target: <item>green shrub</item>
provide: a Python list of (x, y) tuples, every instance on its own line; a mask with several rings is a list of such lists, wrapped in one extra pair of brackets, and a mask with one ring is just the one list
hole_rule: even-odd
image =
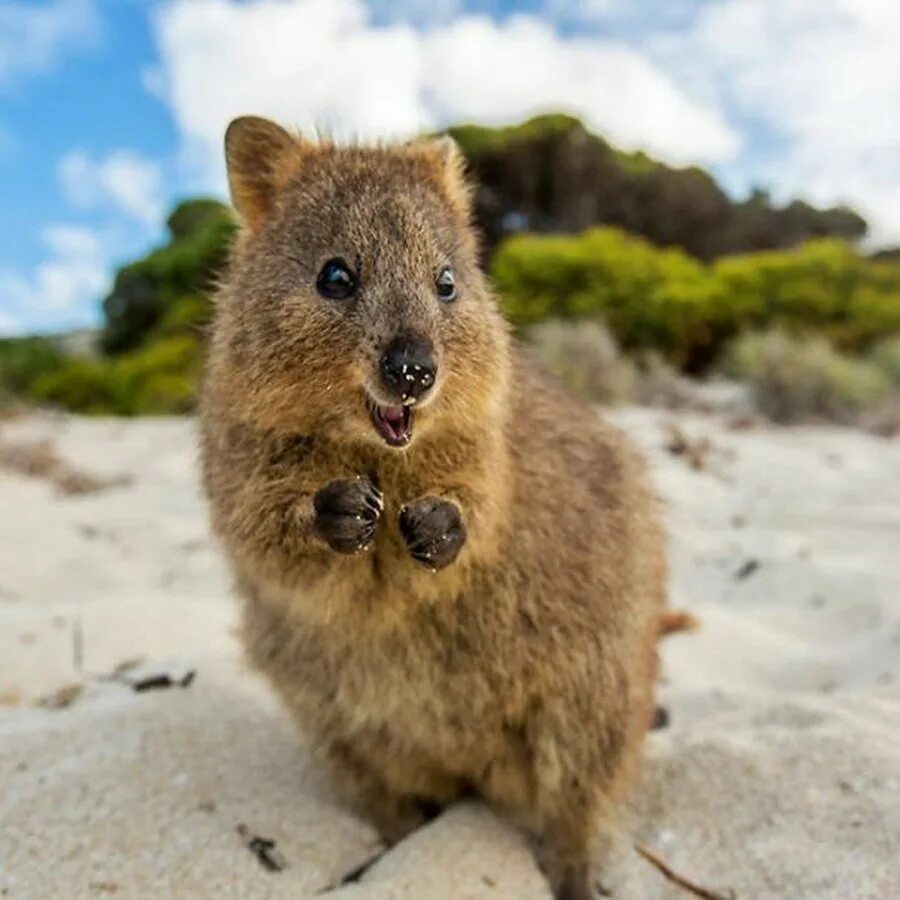
[(724, 362), (725, 373), (749, 383), (759, 410), (776, 422), (787, 423), (829, 420), (852, 423), (860, 414), (880, 408), (889, 395), (888, 378), (872, 363), (847, 357), (839, 353), (821, 336), (798, 340), (778, 330), (763, 333), (749, 334), (737, 339), (727, 352)]
[(9, 395), (23, 395), (40, 376), (53, 373), (65, 365), (66, 359), (53, 339), (40, 337), (0, 339), (0, 390)]
[(622, 357), (616, 344), (608, 330), (598, 323), (588, 322), (575, 324), (552, 320), (529, 329), (526, 336), (536, 355), (546, 368), (562, 380), (578, 395), (593, 402), (622, 403), (631, 400), (635, 387), (636, 371), (632, 362)]
[(613, 229), (595, 229), (574, 237), (521, 235), (507, 239), (497, 250), (491, 272), (502, 298), (503, 308), (515, 326), (531, 325), (548, 318), (591, 318), (605, 322), (626, 351), (655, 349), (678, 365), (688, 365), (692, 355), (715, 340), (716, 306), (712, 281), (703, 265), (677, 250), (660, 250), (642, 240)]
[(188, 334), (193, 335), (203, 334), (210, 323), (213, 309), (212, 301), (207, 296), (196, 294), (177, 298), (166, 308), (152, 332), (152, 338), (165, 337)]
[(140, 349), (106, 360), (69, 359), (56, 371), (40, 377), (29, 390), (28, 396), (33, 402), (58, 406), (73, 412), (98, 415), (180, 414), (191, 411), (195, 402), (201, 361), (201, 347), (198, 338), (182, 335), (155, 341)]
[(188, 412), (193, 408), (200, 374), (200, 345), (198, 339), (186, 335), (158, 340), (141, 349), (125, 355), (113, 361), (110, 374), (118, 412), (124, 416), (167, 413), (171, 414)]
[(184, 335), (157, 340), (138, 350), (111, 361), (109, 375), (117, 413), (124, 415), (157, 414), (175, 414), (187, 412), (193, 408), (200, 371), (201, 353), (198, 339)]
[(225, 264), (229, 246), (235, 227), (230, 211), (214, 201), (189, 201), (176, 208), (168, 221), (172, 235), (169, 243), (153, 251), (146, 257), (120, 269), (114, 281), (113, 291), (103, 302), (105, 322), (100, 341), (102, 350), (108, 354), (123, 353), (140, 346), (185, 297), (201, 295), (210, 288)]
[(770, 328), (821, 333), (842, 349), (859, 350), (876, 338), (900, 329), (900, 266), (890, 263), (873, 263), (855, 254), (847, 245), (835, 240), (817, 240), (791, 252), (766, 252), (722, 259), (713, 265), (712, 274), (718, 283), (717, 290), (728, 305), (731, 332), (735, 334), (751, 329)]
[(100, 415), (118, 413), (109, 376), (110, 363), (78, 358), (68, 360), (59, 368), (36, 379), (27, 392), (27, 398), (37, 403), (58, 406), (70, 411)]
[(877, 339), (900, 331), (900, 264), (865, 260), (836, 240), (816, 240), (794, 251), (764, 252), (725, 258), (707, 267), (678, 250), (662, 250), (622, 232), (608, 228), (588, 231), (573, 237), (524, 234), (506, 239), (496, 252), (491, 270), (508, 316), (516, 326), (532, 325), (549, 317), (603, 319), (626, 351), (654, 351), (679, 368), (694, 372), (705, 370), (720, 354), (726, 342), (747, 331), (777, 328), (796, 334), (821, 333), (842, 350), (861, 351)]
[(169, 216), (166, 223), (173, 240), (185, 238), (200, 232), (209, 226), (218, 227), (221, 222), (230, 220), (230, 213), (219, 201), (207, 198), (195, 198), (180, 202)]

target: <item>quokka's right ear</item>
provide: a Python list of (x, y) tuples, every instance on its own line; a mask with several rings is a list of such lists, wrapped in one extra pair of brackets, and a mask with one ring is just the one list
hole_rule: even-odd
[(243, 116), (233, 120), (226, 130), (224, 144), (229, 186), (232, 203), (245, 225), (252, 231), (258, 230), (273, 207), (278, 189), (285, 181), (292, 168), (292, 162), (299, 149), (299, 140), (293, 137), (283, 128), (270, 120), (253, 116)]

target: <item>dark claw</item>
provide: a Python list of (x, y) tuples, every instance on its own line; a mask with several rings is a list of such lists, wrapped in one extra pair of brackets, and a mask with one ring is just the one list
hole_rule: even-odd
[(432, 497), (427, 497), (401, 509), (399, 521), (400, 530), (412, 558), (428, 568), (436, 570), (443, 568), (455, 560), (465, 542), (466, 532), (458, 507), (453, 503)]
[(382, 500), (380, 492), (372, 480), (365, 476), (356, 479), (333, 481), (317, 492), (313, 502), (315, 513), (313, 528), (315, 534), (337, 552), (351, 554), (361, 551), (371, 543), (376, 534), (382, 507)]

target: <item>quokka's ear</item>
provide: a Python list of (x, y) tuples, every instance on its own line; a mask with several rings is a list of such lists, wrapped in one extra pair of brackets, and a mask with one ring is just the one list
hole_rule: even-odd
[(412, 149), (425, 157), (431, 162), (434, 173), (446, 191), (449, 200), (464, 216), (469, 217), (471, 208), (471, 188), (466, 179), (466, 160), (455, 139), (448, 135), (416, 140), (411, 145)]
[(247, 227), (252, 231), (258, 230), (273, 207), (277, 191), (290, 171), (292, 159), (299, 149), (299, 141), (274, 122), (256, 116), (244, 116), (233, 120), (226, 130), (224, 144), (229, 186), (232, 204)]
[(428, 140), (427, 145), (430, 149), (443, 163), (448, 170), (461, 172), (464, 168), (465, 162), (463, 155), (456, 140), (447, 133)]

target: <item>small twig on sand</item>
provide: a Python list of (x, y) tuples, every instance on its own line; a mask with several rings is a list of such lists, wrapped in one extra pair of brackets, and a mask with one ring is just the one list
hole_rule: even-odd
[(317, 891), (317, 895), (323, 895), (339, 889), (345, 886), (359, 882), (362, 878), (389, 850), (382, 848), (340, 877), (336, 883), (332, 883)]
[(760, 564), (759, 560), (751, 558), (746, 561), (734, 574), (734, 580), (740, 581), (746, 579), (760, 568)]
[(265, 870), (273, 872), (280, 872), (288, 867), (286, 859), (277, 848), (274, 840), (252, 834), (244, 824), (239, 824), (236, 829), (244, 844), (256, 857)]
[(730, 890), (724, 894), (716, 892), (698, 885), (676, 872), (654, 851), (642, 844), (636, 843), (634, 847), (637, 853), (659, 870), (664, 877), (692, 895), (709, 900), (736, 900), (736, 895)]
[(182, 677), (174, 677), (167, 673), (152, 674), (135, 680), (127, 681), (135, 692), (143, 692), (174, 687), (188, 688), (196, 676), (195, 670), (188, 670)]

